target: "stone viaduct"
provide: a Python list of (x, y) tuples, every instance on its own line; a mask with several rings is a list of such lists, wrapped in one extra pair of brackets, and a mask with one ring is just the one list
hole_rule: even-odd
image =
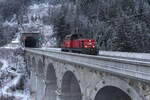
[(150, 100), (150, 61), (145, 59), (137, 59), (133, 58), (125, 57), (105, 56), (95, 56), (79, 54), (68, 53), (57, 51), (52, 50), (32, 49), (25, 49), (25, 56), (27, 63), (27, 67), (30, 71), (30, 79), (31, 93), (34, 100)]

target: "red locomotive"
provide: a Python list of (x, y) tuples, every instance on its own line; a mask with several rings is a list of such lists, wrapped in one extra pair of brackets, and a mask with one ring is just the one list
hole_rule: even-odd
[(62, 45), (62, 49), (60, 50), (67, 52), (74, 52), (87, 54), (96, 55), (98, 54), (98, 51), (96, 47), (96, 41), (93, 39), (82, 38), (82, 35), (80, 34), (70, 34), (72, 35), (68, 35), (66, 36)]

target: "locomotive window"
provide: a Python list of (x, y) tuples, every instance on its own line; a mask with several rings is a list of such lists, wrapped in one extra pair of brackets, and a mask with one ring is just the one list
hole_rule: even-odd
[(75, 40), (81, 38), (83, 36), (80, 34), (70, 34), (72, 35), (67, 35), (65, 38), (65, 40)]
[(73, 37), (71, 39), (73, 40), (78, 39), (78, 36), (79, 35), (75, 34), (71, 36)]

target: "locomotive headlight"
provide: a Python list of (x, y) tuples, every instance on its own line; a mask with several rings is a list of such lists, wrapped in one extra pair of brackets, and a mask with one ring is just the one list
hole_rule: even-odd
[(88, 41), (91, 42), (91, 40)]
[(87, 45), (92, 45), (92, 43), (90, 42), (88, 42)]
[(95, 48), (95, 46), (92, 47)]
[(87, 44), (86, 46), (85, 44), (85, 48), (88, 48)]

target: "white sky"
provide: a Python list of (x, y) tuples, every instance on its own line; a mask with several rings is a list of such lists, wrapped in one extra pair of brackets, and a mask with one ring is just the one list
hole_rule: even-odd
[(5, 0), (0, 0), (0, 2), (3, 2), (7, 0)]

